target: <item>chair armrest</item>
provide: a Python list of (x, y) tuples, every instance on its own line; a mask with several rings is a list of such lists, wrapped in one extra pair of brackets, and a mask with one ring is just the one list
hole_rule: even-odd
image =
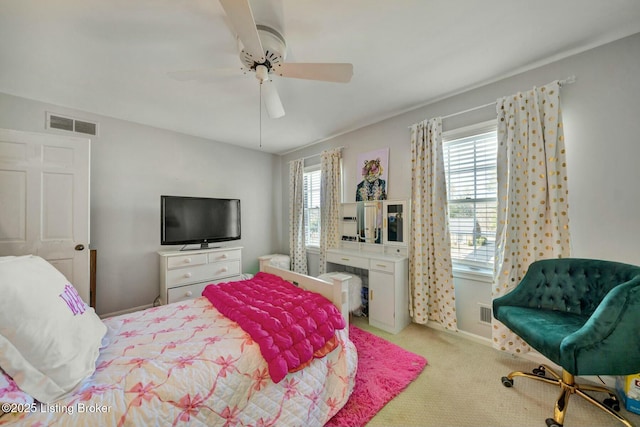
[(640, 275), (613, 288), (604, 298), (582, 328), (564, 338), (560, 347), (562, 366), (574, 375), (624, 375), (640, 372)]

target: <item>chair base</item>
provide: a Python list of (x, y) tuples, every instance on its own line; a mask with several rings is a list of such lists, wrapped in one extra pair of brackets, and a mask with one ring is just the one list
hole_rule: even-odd
[[(509, 387), (513, 386), (513, 377), (523, 377), (559, 386), (561, 390), (554, 409), (554, 417), (546, 420), (547, 427), (562, 427), (570, 395), (575, 393), (603, 411), (609, 414), (628, 427), (634, 427), (629, 421), (618, 413), (619, 407), (617, 396), (607, 388), (594, 385), (576, 383), (573, 375), (563, 370), (561, 376), (548, 366), (543, 364), (529, 373), (522, 372), (518, 371), (512, 372), (507, 376), (502, 378), (502, 382), (504, 386)], [(610, 397), (602, 403), (589, 395), (584, 391), (591, 391), (607, 393)], [(546, 377), (547, 372), (554, 378)]]

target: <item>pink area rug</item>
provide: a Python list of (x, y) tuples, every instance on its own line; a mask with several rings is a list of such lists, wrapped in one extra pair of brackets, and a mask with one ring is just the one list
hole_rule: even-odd
[(370, 333), (351, 325), (349, 331), (350, 337), (358, 352), (358, 370), (356, 374), (356, 382), (354, 390), (348, 402), (325, 426), (334, 427), (355, 427), (364, 426), (382, 407), (403, 390), (420, 374), (427, 363), (426, 358), (415, 354)]

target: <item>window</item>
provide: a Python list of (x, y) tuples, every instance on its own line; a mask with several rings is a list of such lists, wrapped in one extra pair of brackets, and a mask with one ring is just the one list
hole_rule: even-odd
[(318, 167), (311, 169), (306, 169), (304, 173), (304, 212), (305, 238), (306, 246), (316, 247), (320, 247), (320, 191), (321, 171)]
[(456, 263), (489, 268), (493, 266), (497, 217), (497, 135), (495, 121), (443, 133), (445, 171), (447, 186), (452, 261)]

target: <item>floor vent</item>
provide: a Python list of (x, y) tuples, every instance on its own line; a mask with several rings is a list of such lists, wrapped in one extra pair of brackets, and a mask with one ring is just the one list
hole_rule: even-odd
[(490, 307), (484, 305), (480, 305), (480, 322), (483, 323), (491, 324), (492, 318), (492, 311)]
[(47, 112), (47, 117), (46, 124), (48, 129), (55, 129), (96, 136), (98, 133), (98, 124), (96, 123), (76, 119)]

